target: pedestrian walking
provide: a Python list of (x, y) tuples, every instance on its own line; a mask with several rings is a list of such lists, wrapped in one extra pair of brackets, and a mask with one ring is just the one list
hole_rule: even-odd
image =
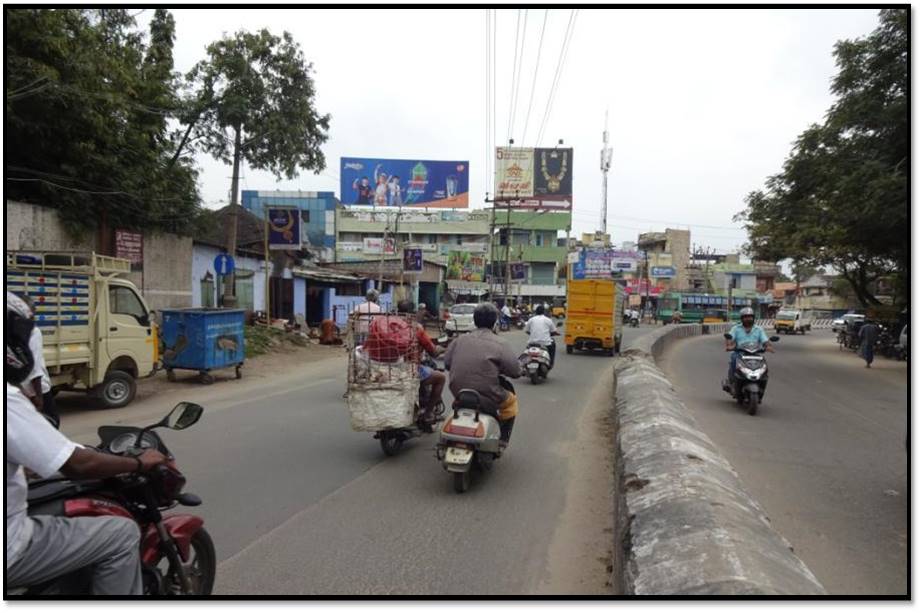
[(866, 368), (870, 368), (874, 358), (874, 349), (879, 332), (879, 328), (875, 322), (867, 320), (860, 329), (858, 336), (860, 343), (860, 355), (866, 362)]

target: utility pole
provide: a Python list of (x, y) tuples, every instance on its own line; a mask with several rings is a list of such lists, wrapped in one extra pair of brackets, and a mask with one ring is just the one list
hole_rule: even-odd
[(608, 113), (606, 110), (605, 119), (605, 128), (603, 132), (603, 147), (601, 151), (601, 162), (600, 166), (602, 174), (602, 199), (601, 222), (601, 231), (603, 235), (607, 233), (607, 206), (608, 184), (608, 172), (611, 166), (613, 149), (608, 147)]
[[(241, 158), (242, 126), (238, 126), (235, 131), (233, 168), (231, 194), (230, 219), (227, 242), (227, 252), (230, 257), (236, 256), (238, 220), (238, 201), (239, 171)], [(232, 271), (224, 278), (222, 306), (226, 308), (234, 308), (238, 302), (234, 292), (235, 278), (234, 272)], [(265, 283), (269, 283), (269, 262), (265, 261)]]

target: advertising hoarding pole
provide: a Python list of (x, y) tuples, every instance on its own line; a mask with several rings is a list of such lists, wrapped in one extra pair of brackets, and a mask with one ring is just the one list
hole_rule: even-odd
[(265, 276), (264, 291), (266, 315), (266, 326), (270, 325), (271, 321), (270, 285), (271, 279), (269, 269), (269, 230), (268, 207), (263, 206), (265, 230), (264, 247), (265, 269)]

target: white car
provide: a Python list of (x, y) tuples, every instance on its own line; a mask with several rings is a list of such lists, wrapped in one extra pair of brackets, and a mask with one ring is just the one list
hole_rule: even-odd
[(473, 314), (477, 304), (464, 303), (466, 304), (457, 304), (451, 307), (448, 312), (448, 318), (445, 324), (445, 330), (449, 336), (474, 330), (475, 326)]
[(832, 326), (832, 331), (835, 333), (846, 330), (846, 323), (853, 323), (857, 321), (863, 321), (866, 317), (861, 314), (848, 313), (834, 320)]

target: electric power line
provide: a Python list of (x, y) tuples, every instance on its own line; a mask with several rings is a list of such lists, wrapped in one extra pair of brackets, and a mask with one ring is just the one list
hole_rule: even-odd
[(539, 145), (549, 121), (553, 102), (555, 98), (562, 75), (563, 69), (568, 52), (569, 46), (575, 27), (575, 19), (578, 13), (578, 9), (572, 9), (566, 32), (564, 34), (564, 38), (557, 67), (552, 85), (549, 94), (545, 111), (538, 134), (537, 144)]
[(517, 113), (518, 97), (521, 79), (521, 72), (524, 61), (524, 53), (526, 42), (527, 25), (528, 15), (528, 9), (524, 10), (524, 24), (521, 39), (521, 48), (518, 62), (517, 73), (514, 78), (513, 99), (512, 103), (514, 111), (511, 116), (509, 130), (510, 134), (509, 139), (514, 135), (514, 124)]
[(528, 125), (535, 93), (536, 82), (539, 68), (540, 66), (540, 58), (542, 49), (542, 45), (549, 9), (545, 9), (545, 14), (542, 26), (536, 59), (534, 74), (532, 81), (531, 91), (526, 116), (522, 137), (522, 144), (526, 143), (526, 138)]
[(510, 93), (510, 100), (509, 113), (507, 125), (507, 129), (506, 144), (511, 138), (511, 128), (514, 105), (513, 99), (514, 83), (518, 60), (518, 42), (520, 30), (521, 12), (519, 8), (518, 13), (518, 19), (516, 27), (515, 52), (513, 63), (513, 68), (510, 82), (511, 86)]

